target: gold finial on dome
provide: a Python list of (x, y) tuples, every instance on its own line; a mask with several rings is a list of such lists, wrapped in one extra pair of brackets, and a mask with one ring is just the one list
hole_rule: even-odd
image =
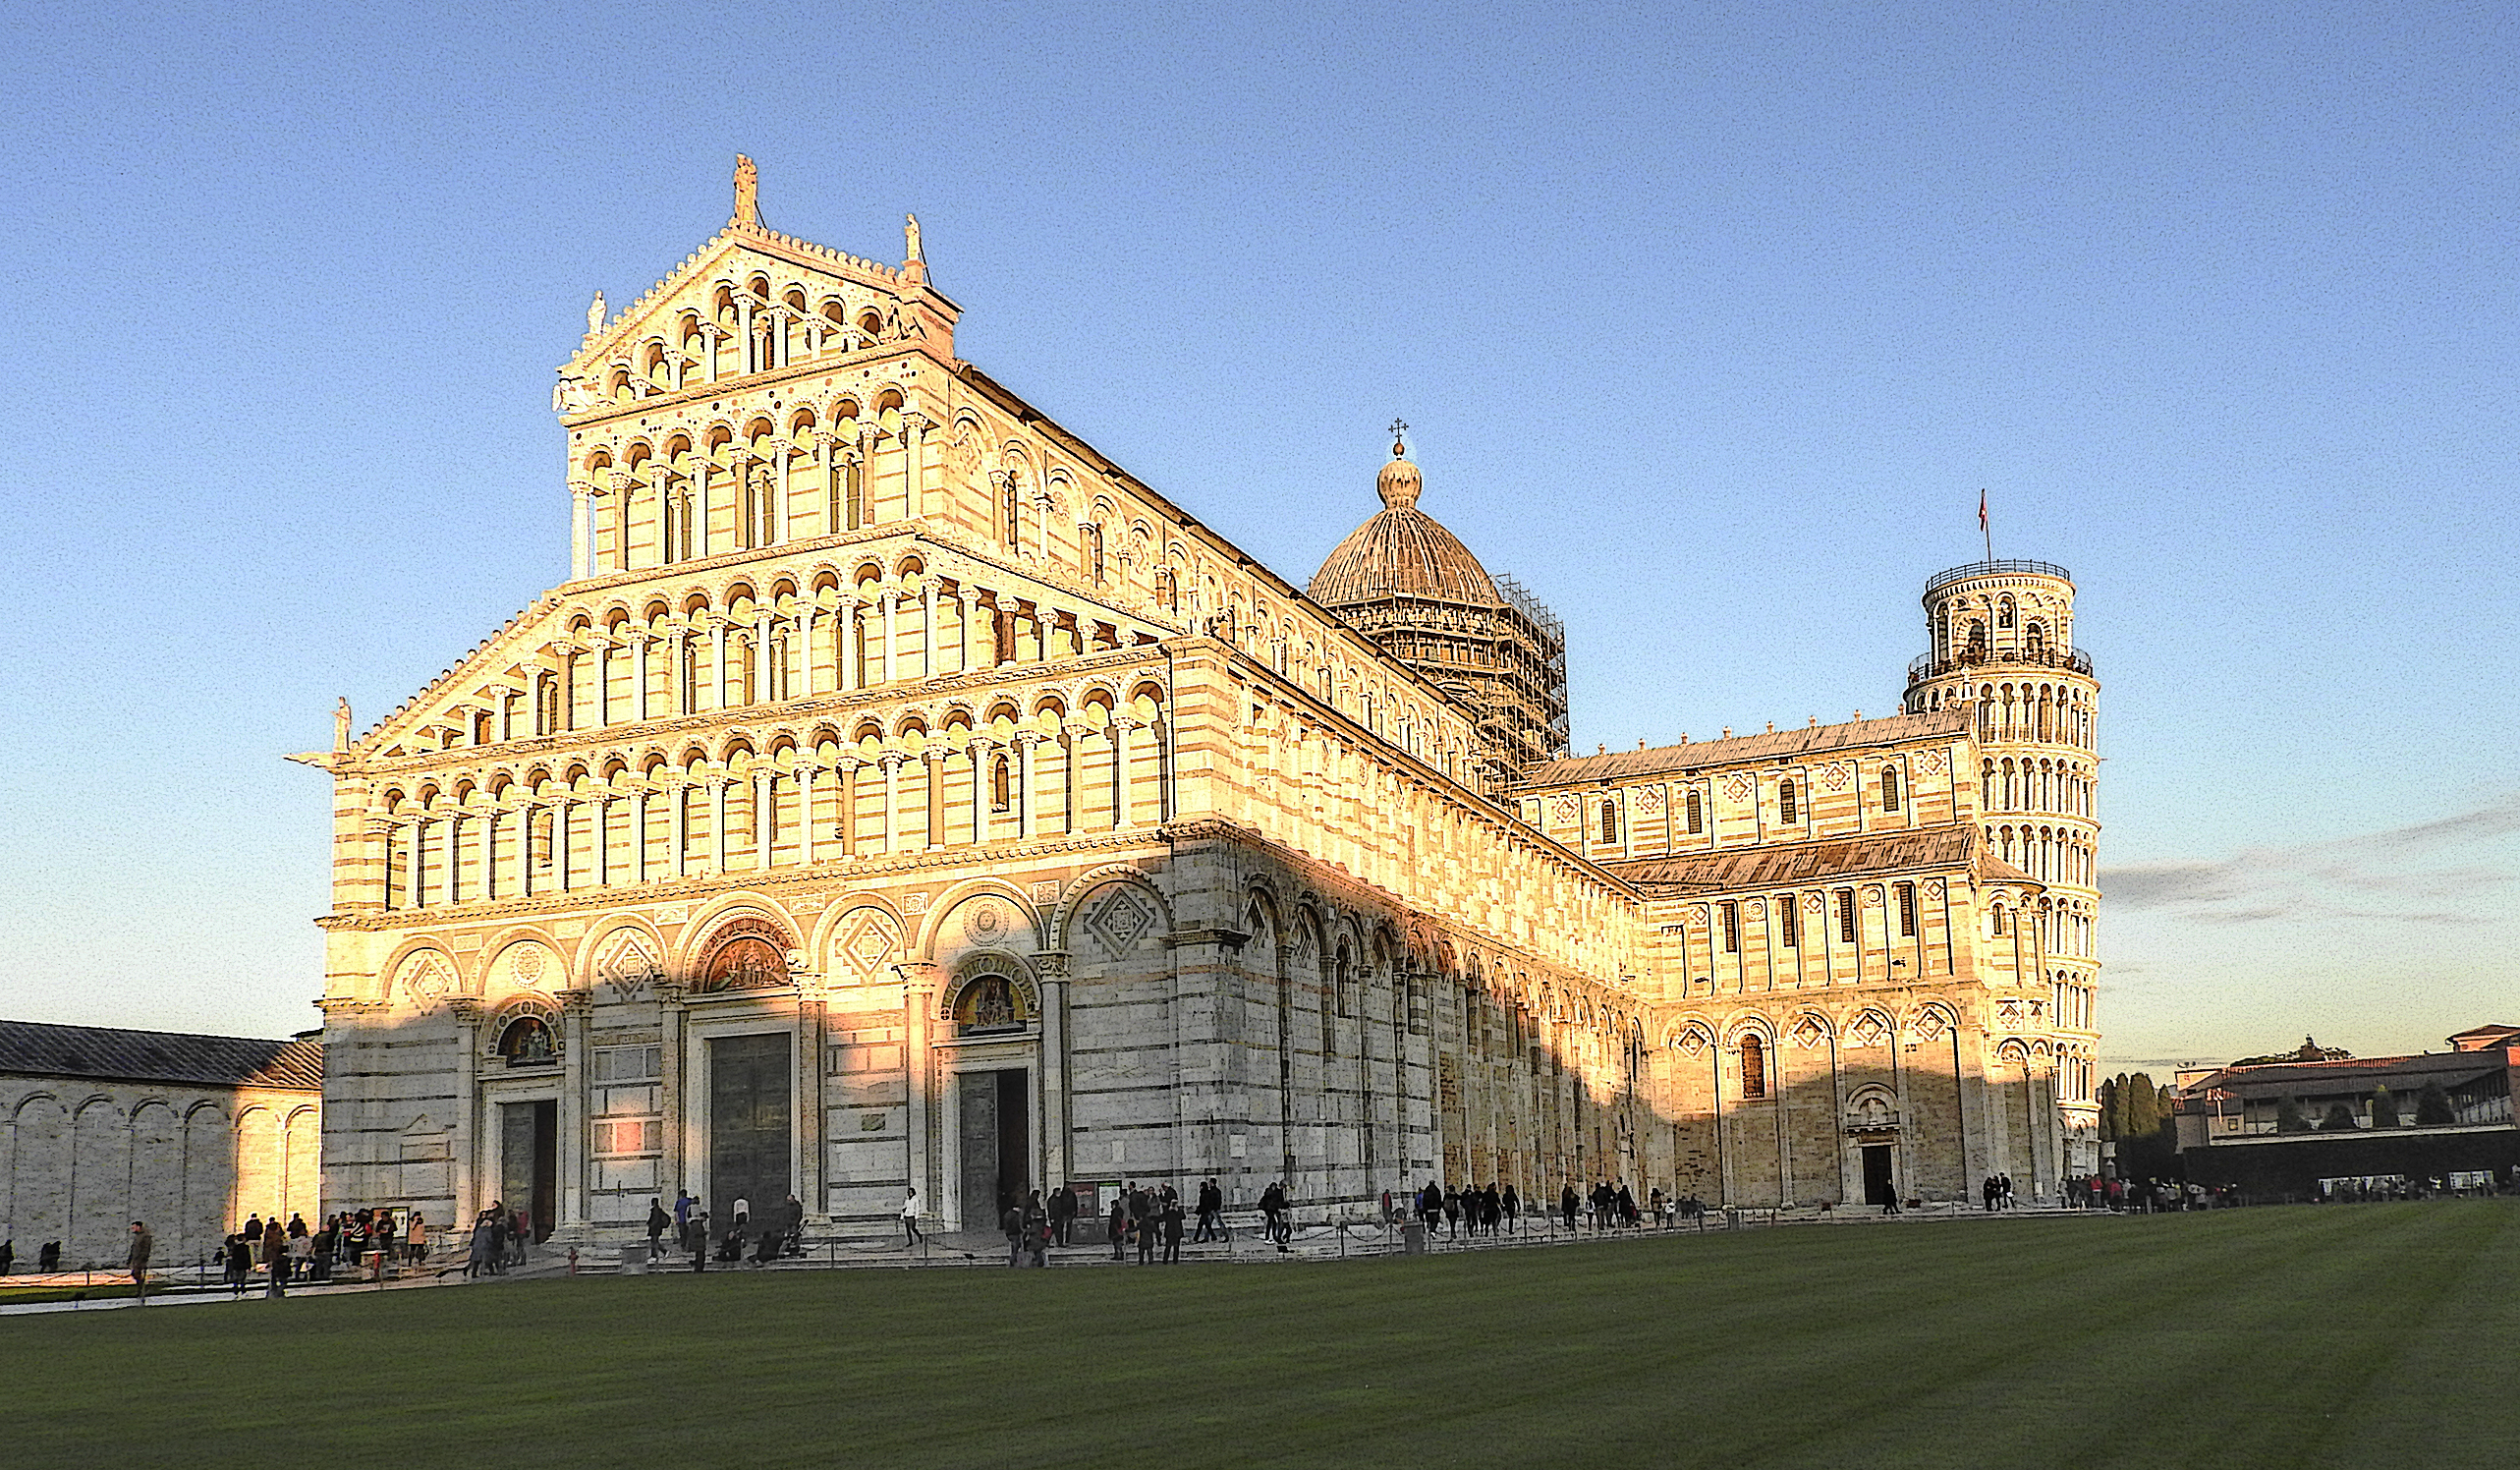
[(1413, 509), (1423, 487), (1422, 473), (1406, 456), (1405, 432), (1408, 426), (1404, 421), (1396, 419), (1390, 428), (1393, 434), (1392, 460), (1383, 467), (1377, 478), (1377, 492), (1387, 509)]

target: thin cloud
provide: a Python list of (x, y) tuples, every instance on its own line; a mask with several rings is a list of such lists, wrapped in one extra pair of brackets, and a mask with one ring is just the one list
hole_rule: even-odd
[(2510, 794), (2442, 819), (2288, 848), (2252, 848), (2223, 860), (2179, 859), (2103, 868), (2100, 884), (2112, 907), (2122, 911), (2163, 911), (2198, 922), (2226, 925), (2308, 920), (2341, 920), (2427, 925), (2470, 925), (2486, 922), (2477, 899), (2520, 882), (2520, 853), (2496, 853), (2502, 861), (2478, 862), (2472, 848), (2520, 833), (2520, 794)]

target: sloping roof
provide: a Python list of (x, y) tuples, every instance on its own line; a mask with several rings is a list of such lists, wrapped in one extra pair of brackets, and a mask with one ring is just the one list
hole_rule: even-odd
[(0, 1021), (0, 1072), (125, 1081), (178, 1083), (221, 1087), (246, 1086), (320, 1092), (323, 1078), (322, 1046), (314, 1039), (267, 1040), (9, 1021)]
[(1982, 879), (2034, 882), (2027, 875), (1983, 852), (1978, 834), (1962, 826), (1940, 827), (1785, 845), (1772, 844), (1697, 854), (1604, 863), (1603, 867), (1652, 895), (1737, 891), (1773, 886), (1805, 885), (1871, 874), (1971, 865)]
[(1614, 780), (1742, 763), (1785, 760), (1846, 750), (1968, 734), (1972, 724), (1968, 710), (1945, 710), (1836, 723), (1709, 741), (1570, 758), (1526, 766), (1517, 790)]
[(2368, 1090), (2374, 1086), (2404, 1081), (2420, 1086), (2428, 1081), (2449, 1087), (2507, 1071), (2506, 1063), (2496, 1053), (2455, 1050), (2404, 1056), (2228, 1066), (2182, 1088), (2183, 1092), (2202, 1092), (2209, 1088), (2254, 1097), (2294, 1091), (2313, 1096)]

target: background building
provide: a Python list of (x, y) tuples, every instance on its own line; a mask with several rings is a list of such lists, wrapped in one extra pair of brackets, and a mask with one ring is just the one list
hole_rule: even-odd
[(2053, 1011), (2043, 883), (1990, 847), (1975, 717), (1939, 712), (1613, 758), (1547, 760), (1564, 745), (1563, 637), (1413, 505), (1423, 477), (1399, 458), (1377, 477), (1384, 507), (1299, 591), (954, 353), (957, 307), (931, 285), (915, 224), (894, 267), (764, 229), (745, 162), (727, 227), (619, 315), (598, 301), (557, 389), (573, 500), (573, 574), (373, 728), (306, 758), (335, 779), (335, 895), (327, 929), (325, 1196), (463, 1215), (495, 1197), (568, 1230), (630, 1229), (653, 1196), (803, 1201), (812, 1216), (881, 1230), (910, 1187), (950, 1224), (983, 1225), (1026, 1188), (1216, 1176), (1237, 1204), (1283, 1178), (1308, 1210), (1349, 1210), (1430, 1178), (1510, 1180), (1529, 1191), (1598, 1177), (1756, 1203), (1965, 1195), (1994, 1170), (2048, 1191), (2069, 1158), (2058, 1067), (2075, 1053)]
[(251, 1214), (302, 1214), (316, 1226), (323, 1053), (311, 1036), (280, 1041), (0, 1021), (0, 1238), (14, 1242), (17, 1270), (31, 1271), (42, 1244), (58, 1241), (66, 1267), (123, 1263), (129, 1225), (137, 1217), (152, 1226), (161, 1265), (198, 1261)]
[(2492, 1024), (2452, 1036), (2448, 1051), (2380, 1058), (2353, 1058), (2305, 1045), (2303, 1055), (2253, 1060), (2181, 1077), (2173, 1112), (2180, 1164), (2188, 1179), (2215, 1187), (2234, 1186), (2258, 1200), (2331, 1197), (2344, 1185), (2382, 1191), (2433, 1182), (2449, 1187), (2480, 1187), (2489, 1178), (2504, 1189), (2520, 1184), (2520, 1129), (2513, 1116), (2513, 1077), (2520, 1064), (2520, 1028)]

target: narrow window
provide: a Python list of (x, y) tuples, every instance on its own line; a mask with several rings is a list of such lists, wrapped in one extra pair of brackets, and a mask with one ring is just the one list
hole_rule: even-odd
[(1105, 582), (1105, 561), (1102, 530), (1099, 525), (1090, 525), (1085, 528), (1087, 570), (1092, 582), (1098, 587)]
[(1896, 890), (1901, 936), (1914, 937), (1917, 933), (1917, 916), (1915, 887), (1913, 883), (1901, 882), (1896, 885)]
[(1725, 953), (1738, 953), (1740, 946), (1738, 905), (1732, 902), (1724, 902), (1718, 905), (1723, 932)]
[(2009, 630), (2015, 626), (2015, 604), (2008, 596), (2000, 602), (1998, 612), (1998, 629)]
[(1688, 795), (1686, 804), (1687, 810), (1686, 823), (1687, 831), (1693, 834), (1702, 833), (1704, 829), (1704, 814), (1702, 796), (1698, 791), (1692, 790)]
[(994, 813), (1004, 813), (1011, 810), (1011, 778), (1008, 759), (1002, 754), (993, 759), (991, 777), (991, 808)]
[(1605, 844), (1614, 844), (1618, 842), (1618, 809), (1615, 799), (1605, 798), (1600, 802), (1599, 813), (1600, 843)]
[(1840, 888), (1835, 893), (1840, 943), (1855, 944), (1857, 937), (1855, 893), (1852, 888)]
[(1745, 1037), (1741, 1043), (1742, 1096), (1745, 1100), (1764, 1099), (1767, 1092), (1766, 1074), (1764, 1044), (1758, 1037)]
[(1772, 900), (1777, 919), (1777, 931), (1781, 946), (1789, 948), (1799, 947), (1799, 915), (1793, 894), (1779, 895)]
[(1798, 802), (1796, 781), (1790, 776), (1782, 779), (1779, 785), (1779, 806), (1780, 821), (1785, 824), (1795, 824), (1798, 820)]
[(1881, 770), (1880, 783), (1882, 807), (1885, 813), (1898, 813), (1901, 809), (1901, 778), (1899, 769), (1894, 765), (1884, 765)]
[(1991, 909), (1992, 933), (1999, 937), (2007, 933), (2006, 919), (2006, 912), (2002, 906), (1998, 905)]

